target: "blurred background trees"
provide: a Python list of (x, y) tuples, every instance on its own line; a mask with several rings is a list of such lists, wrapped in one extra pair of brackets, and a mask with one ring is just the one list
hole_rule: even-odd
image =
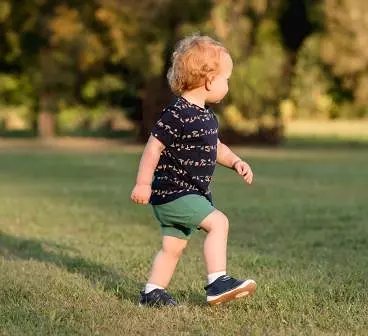
[(208, 34), (224, 43), (234, 57), (234, 69), (229, 96), (215, 109), (221, 121), (222, 133), (230, 141), (256, 140), (276, 143), (282, 139), (284, 122), (292, 118), (363, 118), (368, 116), (368, 38), (367, 3), (359, 0), (181, 0), (90, 0), (59, 1), (51, 0), (0, 0), (0, 132), (11, 129), (26, 130), (44, 137), (60, 134), (118, 134), (122, 130), (134, 130), (139, 139), (146, 139), (148, 132), (158, 117), (162, 107), (171, 97), (166, 80), (166, 75), (172, 50), (179, 38), (194, 32)]

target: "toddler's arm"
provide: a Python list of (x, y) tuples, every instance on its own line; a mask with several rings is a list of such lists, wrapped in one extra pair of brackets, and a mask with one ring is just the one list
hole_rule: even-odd
[(140, 161), (138, 172), (136, 180), (136, 184), (131, 194), (131, 198), (135, 203), (140, 204), (148, 204), (151, 194), (151, 184), (153, 179), (153, 175), (160, 158), (161, 153), (165, 147), (161, 142), (151, 135), (146, 145)]
[(234, 153), (233, 153), (229, 147), (224, 144), (218, 139), (217, 150), (217, 163), (218, 163), (226, 167), (234, 169), (239, 175), (241, 175), (246, 183), (251, 184), (253, 179), (253, 173), (251, 167)]

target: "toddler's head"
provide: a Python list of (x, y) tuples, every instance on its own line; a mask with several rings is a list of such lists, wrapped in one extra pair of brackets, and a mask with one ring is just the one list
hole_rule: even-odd
[(192, 35), (181, 40), (178, 44), (172, 56), (172, 64), (167, 75), (170, 87), (175, 94), (180, 95), (186, 92), (200, 88), (204, 88), (206, 93), (206, 101), (211, 102), (216, 102), (222, 99), (226, 94), (228, 90), (228, 86), (227, 82), (231, 74), (232, 68), (232, 60), (226, 48), (220, 43), (207, 36)]

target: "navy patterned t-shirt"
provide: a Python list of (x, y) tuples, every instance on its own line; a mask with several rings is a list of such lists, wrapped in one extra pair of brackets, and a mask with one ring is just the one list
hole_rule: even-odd
[(154, 179), (152, 185), (152, 192), (150, 203), (154, 205), (163, 204), (174, 200), (184, 195), (193, 194), (204, 195), (212, 204), (212, 198), (209, 186), (216, 166), (218, 131), (218, 123), (213, 111), (209, 108), (202, 108), (189, 102), (182, 97), (178, 97), (164, 109), (160, 119), (150, 133), (166, 146), (162, 153), (154, 174)]

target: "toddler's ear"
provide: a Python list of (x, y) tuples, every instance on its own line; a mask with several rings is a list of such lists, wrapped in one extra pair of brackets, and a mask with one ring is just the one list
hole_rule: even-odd
[(209, 91), (212, 89), (212, 84), (215, 78), (216, 77), (212, 74), (208, 74), (206, 77), (205, 86), (206, 90)]

